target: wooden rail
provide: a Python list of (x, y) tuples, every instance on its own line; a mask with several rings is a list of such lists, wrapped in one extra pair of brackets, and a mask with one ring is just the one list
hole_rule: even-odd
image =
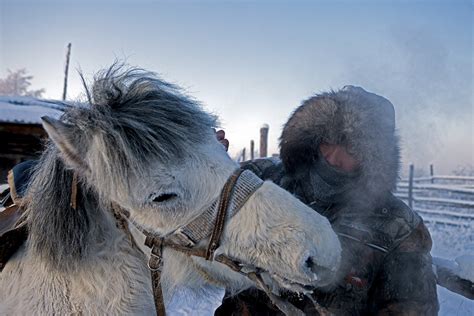
[(397, 189), (394, 195), (403, 200), (411, 207), (421, 215), (426, 222), (441, 224), (461, 226), (469, 226), (474, 227), (474, 177), (470, 176), (442, 175), (434, 175), (434, 169), (432, 164), (430, 167), (430, 177), (414, 177), (414, 167), (412, 163), (409, 167), (409, 175), (407, 179), (401, 179), (397, 184)]

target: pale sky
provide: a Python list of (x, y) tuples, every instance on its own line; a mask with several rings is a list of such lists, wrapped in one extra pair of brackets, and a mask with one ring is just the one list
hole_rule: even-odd
[(75, 99), (81, 92), (80, 80), (75, 70), (80, 67), (87, 76), (119, 59), (126, 59), (127, 63), (158, 72), (164, 79), (181, 85), (211, 111), (219, 115), (231, 144), (230, 152), (233, 156), (254, 138), (258, 149), (259, 129), (264, 122), (270, 125), (269, 154), (278, 152), (278, 140), (282, 126), (301, 101), (315, 93), (353, 84), (387, 97), (395, 105), (399, 130), (402, 137), (403, 163), (414, 162), (417, 168), (428, 170), (428, 164), (434, 162), (437, 172), (448, 173), (459, 165), (474, 164), (473, 97), (473, 42), (472, 5), (470, 1), (407, 1), (224, 1), (84, 1), (0, 0), (0, 77), (5, 76), (7, 69), (25, 68), (34, 76), (33, 89), (46, 88), (46, 98), (59, 99), (62, 94), (63, 76), (66, 44), (72, 42), (70, 78), (68, 99)]

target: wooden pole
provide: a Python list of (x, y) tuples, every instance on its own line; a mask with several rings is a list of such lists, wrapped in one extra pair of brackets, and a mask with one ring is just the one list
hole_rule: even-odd
[(432, 164), (430, 164), (430, 169), (431, 183), (434, 183), (434, 177), (433, 179), (434, 175), (434, 165)]
[(243, 148), (242, 153), (242, 161), (246, 161), (246, 148)]
[(66, 100), (67, 89), (68, 73), (70, 59), (71, 49), (72, 44), (70, 42), (67, 46), (66, 60), (65, 67), (64, 83), (62, 100)]
[(250, 143), (250, 160), (254, 160), (254, 140), (251, 140)]
[(269, 126), (268, 124), (265, 124), (261, 127), (260, 132), (260, 157), (266, 157), (267, 155), (268, 136)]
[(410, 208), (413, 208), (413, 187), (414, 169), (414, 165), (412, 164), (410, 164), (409, 169), (409, 178), (408, 197), (408, 203)]

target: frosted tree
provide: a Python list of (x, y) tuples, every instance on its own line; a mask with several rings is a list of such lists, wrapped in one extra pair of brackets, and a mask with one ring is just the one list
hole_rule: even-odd
[(20, 69), (13, 72), (10, 70), (8, 70), (8, 74), (5, 79), (0, 78), (0, 95), (30, 96), (40, 98), (45, 91), (44, 89), (34, 90), (30, 90), (32, 76), (27, 74), (26, 69)]
[(465, 164), (465, 165), (456, 166), (458, 167), (452, 172), (454, 175), (461, 176), (474, 176), (474, 165), (469, 164)]

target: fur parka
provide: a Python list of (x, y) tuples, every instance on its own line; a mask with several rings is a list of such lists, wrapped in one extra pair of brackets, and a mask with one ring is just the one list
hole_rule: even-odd
[[(280, 142), (280, 160), (274, 158), (257, 160), (243, 163), (242, 167), (251, 170), (263, 179), (271, 180), (297, 196), (304, 202), (328, 218), (339, 237), (342, 248), (342, 260), (337, 279), (331, 287), (314, 290), (313, 298), (334, 315), (436, 315), (439, 308), (436, 291), (436, 280), (431, 267), (431, 237), (420, 216), (392, 194), (395, 188), (399, 169), (399, 149), (395, 126), (394, 106), (387, 99), (353, 86), (347, 86), (340, 90), (319, 94), (306, 100), (292, 114), (284, 127)], [(312, 202), (318, 197), (299, 194), (309, 191), (300, 187), (309, 185), (316, 190), (317, 184), (307, 183), (312, 179), (306, 176), (311, 167), (319, 158), (319, 147), (321, 143), (345, 145), (348, 151), (360, 164), (357, 176), (351, 179), (352, 184), (344, 197), (323, 208)], [(261, 293), (247, 291), (235, 297), (226, 299), (215, 315), (280, 315)], [(308, 315), (318, 315), (317, 311), (311, 309), (311, 305), (289, 294), (288, 298)]]

